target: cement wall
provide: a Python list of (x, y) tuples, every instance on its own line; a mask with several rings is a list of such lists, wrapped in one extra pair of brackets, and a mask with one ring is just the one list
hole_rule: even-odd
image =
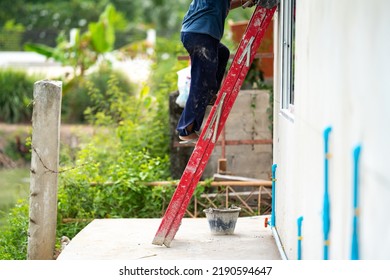
[[(267, 140), (272, 140), (269, 115), (266, 110), (269, 106), (269, 92), (262, 90), (242, 90), (239, 94), (228, 118), (225, 125), (225, 141), (231, 141), (242, 140), (246, 141)], [(268, 180), (270, 177), (272, 162), (272, 144), (241, 144), (239, 145), (226, 145), (225, 155), (227, 162), (227, 170), (230, 175), (262, 179)], [(173, 93), (170, 97), (170, 101), (171, 147), (171, 156), (172, 174), (173, 178), (179, 179), (193, 150), (193, 147), (175, 147), (175, 142), (178, 143), (178, 136), (175, 129), (182, 110), (174, 101), (178, 93)], [(218, 159), (222, 158), (222, 145), (217, 145), (214, 150), (207, 165), (202, 178), (211, 178), (218, 170)], [(209, 111), (212, 107), (209, 107), (204, 120), (206, 120)], [(223, 139), (221, 134), (219, 140)]]
[[(329, 181), (330, 207), (330, 236), (329, 259), (350, 259), (353, 228), (353, 149), (360, 143), (362, 148), (360, 161), (359, 188), (358, 244), (361, 259), (390, 259), (390, 226), (388, 215), (390, 208), (390, 174), (388, 170), (388, 160), (390, 156), (390, 132), (388, 128), (390, 121), (390, 81), (388, 77), (390, 61), (390, 18), (388, 14), (390, 2), (386, 0), (367, 1), (363, 0), (301, 0), (297, 2), (296, 14), (295, 71), (295, 98), (294, 111), (281, 110), (280, 76), (275, 78), (274, 137), (274, 162), (279, 165), (277, 169), (276, 214), (276, 226), (286, 253), (289, 259), (297, 259), (297, 218), (303, 216), (302, 236), (302, 259), (323, 259), (323, 233), (324, 169), (324, 131), (327, 126), (333, 127), (330, 136)], [(279, 68), (281, 42), (275, 41), (276, 72)], [(277, 18), (274, 30), (280, 30)]]

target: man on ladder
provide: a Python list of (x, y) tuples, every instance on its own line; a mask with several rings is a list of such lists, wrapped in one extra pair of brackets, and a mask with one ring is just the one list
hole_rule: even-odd
[(230, 54), (229, 49), (220, 42), (222, 38), (224, 31), (225, 20), (230, 10), (240, 7), (252, 7), (254, 4), (254, 0), (193, 0), (183, 20), (181, 32), (181, 41), (188, 52), (191, 60), (191, 82), (189, 94), (186, 104), (178, 123), (177, 129), (181, 143), (197, 142), (198, 134), (201, 128), (207, 105), (212, 105), (216, 98), (217, 93), (220, 88)]
[[(215, 40), (213, 44), (214, 48), (213, 52), (215, 56), (211, 57), (206, 50), (205, 46), (190, 48), (188, 38), (183, 40), (186, 48), (188, 48), (192, 59), (192, 53), (201, 52), (202, 56), (196, 58), (200, 59), (214, 61), (213, 77), (204, 77), (205, 81), (213, 80), (213, 85), (210, 90), (208, 84), (203, 85), (204, 81), (197, 77), (195, 86), (191, 84), (189, 98), (185, 109), (187, 111), (178, 124), (178, 129), (182, 140), (196, 142), (196, 145), (184, 171), (176, 190), (173, 195), (153, 241), (155, 245), (164, 245), (169, 247), (180, 225), (190, 200), (224, 125), (233, 105), (266, 30), (272, 19), (278, 0), (268, 0), (248, 1), (242, 0), (243, 7), (252, 6), (254, 2), (258, 3), (238, 48), (228, 73), (219, 91), (215, 104), (212, 108), (205, 124), (205, 128), (201, 132), (199, 136), (196, 132), (203, 121), (204, 111), (214, 92), (219, 86), (217, 78), (218, 68), (226, 68), (226, 63), (218, 61), (218, 48), (222, 48), (219, 40), (209, 35), (208, 42)], [(225, 9), (241, 6), (241, 0), (193, 0), (185, 19), (184, 24), (188, 21), (189, 27), (199, 19), (199, 15), (207, 15), (208, 19), (219, 19), (222, 27), (227, 15), (227, 10), (220, 10), (217, 3)], [(198, 65), (193, 67), (197, 70), (192, 71), (193, 76), (207, 70)], [(213, 11), (219, 10), (218, 17), (210, 16), (204, 11), (208, 10)], [(204, 90), (194, 94), (198, 88), (200, 84)], [(185, 32), (195, 31), (184, 26)], [(222, 38), (223, 27), (218, 34)], [(203, 63), (207, 66), (212, 64), (208, 61)], [(191, 21), (186, 18), (193, 18)], [(198, 43), (202, 43), (198, 38)], [(203, 117), (198, 119), (199, 115)]]

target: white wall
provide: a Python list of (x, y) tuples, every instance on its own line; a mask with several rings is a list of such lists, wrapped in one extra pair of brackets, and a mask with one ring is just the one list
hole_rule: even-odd
[[(275, 79), (274, 163), (278, 164), (277, 173), (276, 214), (276, 225), (288, 259), (297, 259), (297, 217), (304, 216), (303, 229), (302, 253), (303, 259), (323, 259), (323, 239), (322, 216), (324, 181), (324, 144), (323, 131), (328, 126), (332, 127), (330, 138), (330, 181), (331, 229), (329, 255), (330, 259), (350, 259), (353, 209), (352, 150), (358, 144), (362, 145), (360, 168), (360, 232), (360, 259), (390, 259), (390, 163), (390, 79), (390, 1), (386, 0), (297, 0), (295, 106), (293, 114), (287, 115), (280, 113), (280, 104), (278, 79)], [(274, 63), (278, 67), (278, 58)]]

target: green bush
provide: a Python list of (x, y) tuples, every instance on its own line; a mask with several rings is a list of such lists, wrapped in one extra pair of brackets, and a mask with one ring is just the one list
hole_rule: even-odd
[[(95, 106), (88, 93), (90, 84), (101, 92), (107, 92), (109, 78), (114, 75), (118, 81), (118, 87), (124, 92), (129, 95), (134, 95), (135, 87), (122, 72), (113, 70), (109, 67), (101, 67), (98, 71), (82, 78), (76, 79), (63, 83), (62, 114), (61, 119), (62, 123), (86, 123), (84, 112), (86, 108)], [(0, 122), (13, 123), (25, 123), (31, 121), (32, 111), (32, 104), (34, 85), (35, 82), (41, 80), (37, 75), (28, 75), (25, 71), (17, 70), (7, 69), (5, 70), (0, 70)]]
[(131, 96), (135, 94), (135, 87), (128, 79), (123, 72), (115, 70), (108, 66), (102, 66), (97, 71), (85, 76), (73, 79), (63, 85), (62, 113), (62, 122), (67, 123), (85, 123), (86, 121), (84, 111), (89, 107), (96, 107), (96, 100), (92, 100), (89, 92), (91, 88), (105, 94), (109, 87), (109, 81), (112, 76), (115, 76), (117, 83), (117, 87), (122, 91)]
[(27, 235), (28, 227), (28, 204), (24, 199), (23, 201), (19, 201), (15, 207), (9, 213), (7, 226), (0, 228), (0, 260), (22, 260), (26, 259), (27, 255), (27, 245), (28, 239)]
[[(96, 162), (92, 162), (80, 168), (68, 173), (62, 177), (63, 182), (59, 191), (59, 213), (62, 218), (73, 218), (77, 219), (94, 218), (137, 217), (159, 217), (166, 206), (167, 196), (173, 194), (164, 188), (154, 188), (143, 185), (143, 182), (165, 179), (167, 176), (167, 172), (166, 168), (168, 160), (159, 158), (153, 158), (148, 155), (146, 151), (135, 152), (119, 150), (116, 152), (108, 149), (102, 150), (100, 145), (98, 149), (90, 147), (84, 151), (84, 156), (89, 158), (92, 156)], [(103, 158), (106, 160), (98, 162), (99, 158)]]
[(29, 75), (23, 71), (7, 69), (0, 69), (0, 121), (8, 123), (17, 123), (31, 121), (32, 109), (33, 88), (35, 82), (39, 78)]
[(71, 237), (78, 232), (85, 223), (63, 224), (64, 219), (78, 222), (95, 218), (132, 217), (160, 217), (167, 206), (174, 189), (145, 186), (145, 182), (169, 179), (169, 162), (165, 129), (158, 110), (157, 99), (151, 95), (149, 88), (145, 86), (138, 95), (131, 95), (120, 87), (117, 75), (111, 75), (106, 90), (100, 90), (90, 83), (88, 93), (94, 105), (87, 109), (86, 115), (91, 124), (95, 126), (95, 134), (78, 152), (73, 166), (65, 167), (61, 175), (60, 186), (58, 195), (59, 233)]
[(21, 42), (23, 37), (23, 33), (25, 30), (24, 26), (21, 24), (16, 24), (14, 19), (5, 22), (4, 26), (0, 28), (0, 50), (5, 51), (12, 51), (21, 50)]

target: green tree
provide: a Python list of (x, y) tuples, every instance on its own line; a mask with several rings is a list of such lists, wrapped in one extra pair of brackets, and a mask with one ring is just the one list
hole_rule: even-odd
[(0, 49), (6, 51), (10, 51), (19, 50), (21, 45), (22, 39), (23, 34), (25, 30), (25, 28), (22, 24), (14, 22), (16, 21), (12, 19), (5, 22), (4, 26), (0, 28)]

